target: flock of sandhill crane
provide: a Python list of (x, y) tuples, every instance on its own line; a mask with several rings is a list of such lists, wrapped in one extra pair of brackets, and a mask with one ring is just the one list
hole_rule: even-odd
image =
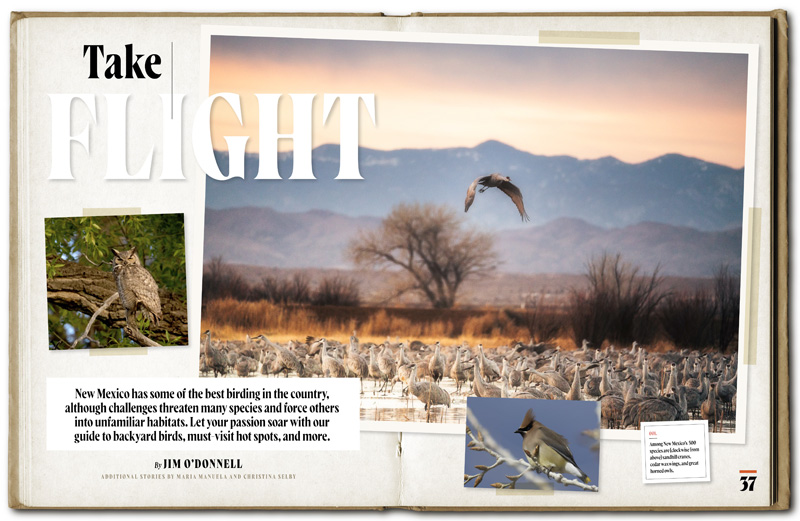
[[(414, 396), (421, 401), (429, 415), (432, 407), (451, 407), (453, 396), (466, 396), (566, 400), (596, 400), (600, 402), (603, 427), (611, 429), (638, 429), (641, 422), (707, 419), (714, 432), (724, 429), (725, 419), (734, 430), (737, 389), (737, 357), (726, 357), (719, 353), (683, 349), (679, 352), (649, 353), (634, 341), (630, 349), (618, 350), (613, 345), (593, 350), (586, 340), (578, 350), (568, 351), (548, 344), (502, 346), (486, 352), (481, 343), (475, 351), (465, 344), (458, 346), (427, 345), (419, 341), (362, 345), (354, 332), (347, 344), (323, 338), (307, 337), (305, 342), (290, 341), (285, 346), (271, 341), (263, 335), (241, 341), (212, 341), (210, 331), (205, 331), (200, 356), (200, 372), (204, 375), (224, 376), (232, 372), (238, 376), (294, 374), (299, 377), (358, 377), (361, 381), (361, 394), (365, 393), (364, 380), (373, 380), (372, 394)], [(452, 394), (443, 388), (443, 380), (456, 389)], [(469, 382), (469, 392), (463, 388)]]

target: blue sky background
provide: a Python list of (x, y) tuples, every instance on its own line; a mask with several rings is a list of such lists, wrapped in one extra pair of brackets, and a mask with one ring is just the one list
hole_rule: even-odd
[[(491, 435), (495, 441), (507, 449), (517, 458), (523, 458), (522, 445), (522, 437), (513, 431), (518, 429), (527, 410), (533, 409), (535, 419), (566, 438), (577, 464), (591, 479), (591, 484), (599, 486), (599, 450), (592, 450), (593, 445), (599, 443), (594, 439), (581, 433), (586, 430), (599, 429), (599, 402), (586, 401), (542, 400), (504, 398), (486, 398), (468, 397), (467, 406), (481, 424)], [(495, 459), (486, 452), (470, 450), (466, 445), (472, 439), (465, 435), (465, 473), (471, 475), (477, 472), (474, 466), (479, 464), (491, 465)], [(496, 482), (508, 482), (504, 475), (514, 475), (520, 472), (506, 465), (502, 465), (487, 472), (479, 487), (487, 487)], [(582, 491), (582, 489), (556, 484), (554, 490)], [(524, 488), (523, 477), (517, 483), (518, 488)], [(474, 433), (474, 427), (468, 420), (468, 424)], [(475, 482), (471, 482), (465, 486), (472, 487)]]

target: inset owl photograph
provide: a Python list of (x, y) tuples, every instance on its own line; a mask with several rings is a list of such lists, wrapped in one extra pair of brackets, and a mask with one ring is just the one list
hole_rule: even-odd
[(580, 491), (595, 492), (599, 490), (600, 413), (598, 402), (583, 401), (497, 398), (482, 398), (470, 397), (467, 401), (467, 418), (464, 481), (464, 487), (491, 487), (501, 489), (531, 489), (545, 491)]
[(186, 282), (184, 214), (89, 216), (45, 219), (49, 350), (60, 350), (149, 346), (179, 346), (188, 344), (188, 324)]

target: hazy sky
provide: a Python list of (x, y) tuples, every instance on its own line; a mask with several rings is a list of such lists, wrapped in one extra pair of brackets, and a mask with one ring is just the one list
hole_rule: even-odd
[[(576, 463), (592, 479), (590, 484), (599, 486), (599, 451), (591, 448), (597, 444), (596, 440), (582, 433), (585, 431), (600, 428), (599, 402), (589, 401), (516, 399), (510, 398), (483, 398), (469, 397), (467, 407), (476, 417), (485, 430), (489, 431), (495, 442), (509, 450), (515, 458), (526, 458), (522, 448), (522, 437), (513, 431), (519, 428), (527, 410), (532, 409), (536, 420), (565, 437)], [(486, 452), (468, 450), (466, 445), (471, 439), (465, 435), (465, 473), (472, 475), (478, 471), (473, 467), (478, 464), (491, 465), (496, 460)], [(509, 482), (504, 476), (520, 473), (506, 465), (488, 471), (479, 487), (488, 487), (495, 482)], [(573, 486), (568, 487), (556, 483), (556, 490), (583, 491)], [(518, 485), (523, 489), (523, 481), (518, 481)], [(574, 479), (574, 476), (567, 474), (567, 479)], [(475, 483), (471, 482), (466, 486), (471, 487)], [(476, 427), (468, 422), (472, 429)]]
[[(225, 36), (211, 37), (210, 93), (235, 92), (243, 96), (244, 128), (230, 109), (217, 102), (212, 113), (214, 147), (225, 150), (224, 135), (249, 135), (248, 152), (258, 151), (258, 117), (255, 93), (319, 93), (314, 109), (314, 145), (339, 142), (338, 107), (326, 125), (322, 125), (322, 93), (375, 93), (377, 124), (374, 128), (362, 106), (360, 145), (376, 149), (470, 147), (492, 138), (537, 155), (572, 155), (585, 160), (611, 155), (627, 162), (640, 162), (668, 153), (680, 153), (740, 169), (744, 163), (747, 55), (733, 54), (389, 42)], [(282, 98), (280, 132), (291, 132), (291, 99)], [(281, 150), (291, 149), (291, 140), (281, 140)]]

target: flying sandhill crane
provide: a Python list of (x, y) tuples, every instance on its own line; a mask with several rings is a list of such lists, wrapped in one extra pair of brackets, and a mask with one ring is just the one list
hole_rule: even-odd
[(513, 201), (517, 208), (523, 221), (530, 220), (524, 208), (523, 199), (520, 189), (511, 182), (510, 177), (504, 176), (498, 173), (492, 173), (492, 174), (475, 179), (471, 184), (468, 189), (465, 201), (465, 212), (468, 211), (474, 200), (478, 185), (483, 186), (478, 191), (482, 193), (489, 188), (494, 187), (498, 188), (509, 197)]
[(431, 407), (439, 405), (443, 405), (449, 408), (451, 404), (450, 395), (439, 386), (432, 382), (416, 382), (416, 366), (413, 366), (409, 382), (409, 392), (415, 396), (425, 404), (425, 410), (429, 412)]
[(210, 336), (211, 336), (210, 330), (206, 330), (204, 333), (205, 337), (204, 344), (204, 352), (206, 364), (214, 373), (215, 379), (220, 373), (224, 376), (227, 370), (228, 364), (227, 358), (223, 352), (211, 346)]

